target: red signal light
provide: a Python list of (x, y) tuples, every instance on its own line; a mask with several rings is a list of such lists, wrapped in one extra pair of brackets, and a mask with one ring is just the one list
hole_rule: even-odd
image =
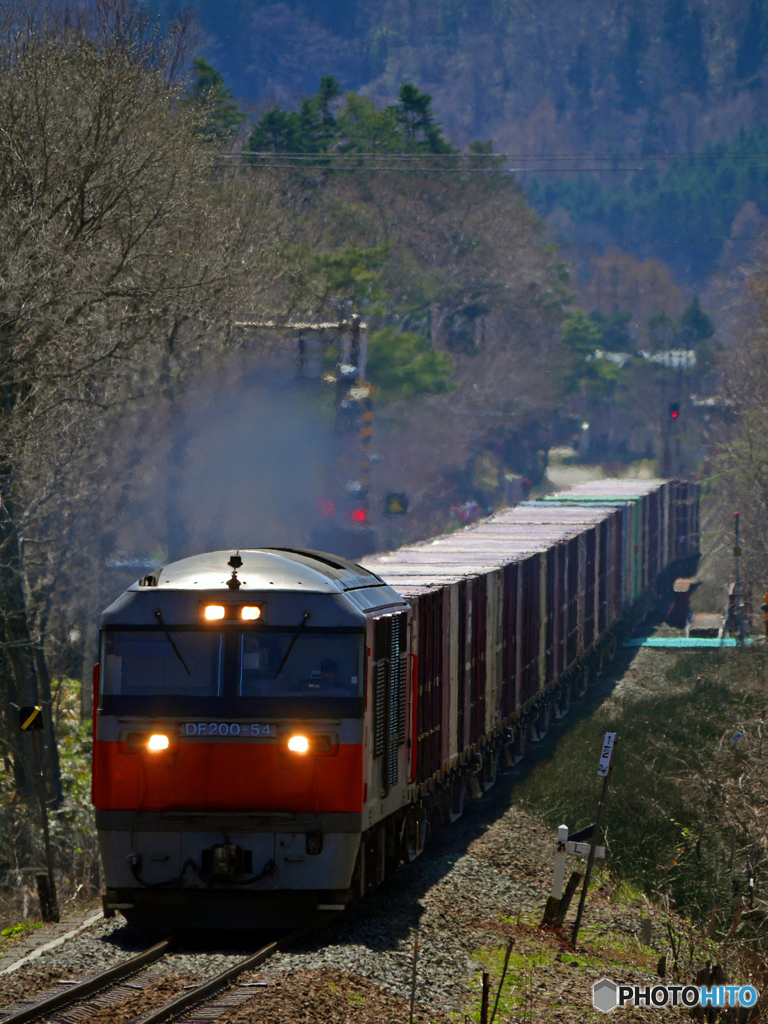
[(677, 418), (679, 414), (678, 411), (674, 410), (673, 410), (671, 414), (671, 418), (674, 419), (676, 419)]
[(350, 518), (353, 522), (360, 523), (367, 521), (367, 510), (362, 508), (358, 508), (353, 510), (350, 514)]

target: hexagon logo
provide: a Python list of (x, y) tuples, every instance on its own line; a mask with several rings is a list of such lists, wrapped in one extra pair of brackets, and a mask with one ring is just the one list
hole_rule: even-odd
[(603, 978), (593, 985), (593, 1003), (595, 1008), (603, 1012), (609, 1012), (616, 1007), (618, 1001), (617, 996), (618, 989), (616, 984), (607, 979)]

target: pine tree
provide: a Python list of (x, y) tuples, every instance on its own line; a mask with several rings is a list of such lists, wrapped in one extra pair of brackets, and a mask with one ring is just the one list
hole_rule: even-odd
[(378, 151), (450, 154), (456, 152), (443, 136), (440, 124), (435, 120), (431, 105), (432, 97), (408, 82), (401, 85), (399, 103), (378, 111), (372, 101), (353, 92), (347, 94), (345, 104), (337, 119), (332, 104), (341, 94), (339, 83), (333, 76), (324, 76), (317, 95), (302, 99), (299, 111), (288, 112), (276, 105), (266, 112), (253, 127), (245, 151), (325, 154), (334, 146), (341, 151), (372, 152)]
[(580, 308), (574, 308), (563, 321), (561, 331), (561, 339), (566, 348), (583, 359), (593, 356), (595, 349), (599, 346), (601, 339), (600, 327)]
[(670, 46), (678, 62), (680, 83), (682, 87), (700, 95), (705, 92), (708, 82), (708, 72), (704, 58), (704, 48), (701, 16), (699, 10), (689, 11), (688, 0), (668, 0), (663, 14), (664, 30), (664, 38)]
[(342, 148), (346, 151), (365, 153), (375, 153), (396, 151), (401, 148), (401, 140), (398, 130), (397, 114), (393, 107), (389, 107), (384, 110), (377, 110), (373, 100), (368, 97), (362, 97), (353, 91), (346, 95), (345, 105), (338, 117), (338, 131)]
[(334, 76), (325, 76), (321, 78), (319, 91), (315, 96), (304, 98), (299, 111), (286, 112), (276, 104), (266, 112), (253, 127), (245, 149), (251, 152), (316, 153), (326, 153), (338, 138), (338, 126), (332, 107), (333, 101), (341, 95), (341, 88)]
[(622, 110), (627, 113), (633, 113), (647, 101), (647, 96), (642, 84), (640, 73), (641, 65), (648, 49), (648, 35), (644, 20), (636, 13), (630, 17), (627, 27), (627, 35), (617, 59), (616, 70), (616, 77), (621, 97)]
[(410, 399), (418, 395), (447, 393), (457, 386), (450, 379), (454, 369), (454, 363), (449, 353), (433, 349), (426, 337), (389, 326), (371, 334), (368, 341), (367, 376), (376, 389), (380, 400), (384, 402), (393, 398)]
[(701, 341), (708, 339), (713, 336), (715, 329), (713, 321), (701, 306), (699, 296), (695, 294), (693, 300), (683, 312), (680, 319), (680, 326), (685, 337), (692, 340)]
[(253, 128), (246, 145), (245, 149), (253, 153), (266, 152), (274, 152), (287, 153), (302, 152), (302, 127), (299, 115), (295, 112), (286, 112), (276, 105), (262, 115), (257, 124)]
[(588, 44), (583, 42), (579, 47), (574, 63), (568, 71), (567, 79), (569, 84), (576, 92), (580, 106), (583, 108), (588, 107), (592, 85), (591, 63)]
[(443, 138), (440, 124), (435, 122), (431, 104), (432, 99), (431, 95), (420, 91), (415, 85), (403, 82), (399, 95), (399, 102), (395, 107), (398, 122), (404, 133), (406, 149), (436, 153), (450, 153), (454, 148)]
[(185, 96), (181, 101), (182, 106), (199, 106), (205, 110), (206, 118), (202, 133), (206, 138), (215, 138), (223, 142), (235, 136), (246, 116), (241, 112), (237, 103), (233, 101), (231, 91), (224, 87), (224, 81), (220, 73), (203, 59), (198, 57), (192, 60), (196, 75)]
[(648, 156), (663, 152), (666, 147), (665, 134), (664, 114), (661, 108), (662, 89), (657, 79), (648, 107), (648, 114), (642, 142), (642, 153)]
[(588, 317), (596, 326), (600, 333), (598, 347), (611, 352), (630, 352), (634, 350), (635, 346), (630, 335), (629, 326), (632, 320), (632, 314), (626, 311), (615, 313), (609, 316), (604, 314), (598, 310), (594, 310)]
[(327, 152), (337, 136), (337, 123), (331, 105), (342, 93), (338, 82), (334, 76), (322, 76), (318, 93), (313, 97), (303, 100), (299, 117), (301, 125), (301, 151), (309, 153)]
[(759, 71), (762, 61), (768, 49), (768, 13), (766, 7), (765, 0), (751, 0), (737, 54), (736, 74), (739, 80), (750, 78)]

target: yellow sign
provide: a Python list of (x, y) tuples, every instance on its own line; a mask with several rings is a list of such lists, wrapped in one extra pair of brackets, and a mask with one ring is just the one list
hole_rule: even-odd
[(396, 493), (390, 492), (385, 495), (385, 514), (389, 516), (407, 515), (408, 507), (408, 498), (406, 494), (402, 493)]
[(42, 710), (39, 705), (34, 707), (20, 708), (20, 726), (22, 731), (26, 731), (30, 729), (39, 729), (42, 725), (42, 719), (38, 719)]

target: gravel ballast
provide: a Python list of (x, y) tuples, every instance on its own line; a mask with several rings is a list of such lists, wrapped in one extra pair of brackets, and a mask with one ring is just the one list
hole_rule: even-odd
[[(441, 832), (418, 860), (403, 869), (330, 926), (305, 938), (302, 943), (274, 956), (257, 971), (241, 979), (254, 992), (246, 1003), (228, 1010), (223, 1006), (222, 1024), (267, 1020), (271, 1022), (408, 1020), (414, 946), (417, 924), (419, 944), (416, 978), (417, 1019), (441, 1024), (477, 1008), (483, 950), (503, 948), (511, 934), (519, 944), (533, 929), (547, 962), (556, 962), (563, 943), (535, 928), (549, 892), (553, 838), (540, 821), (517, 806), (502, 810), (511, 790), (503, 778), (491, 795), (470, 807), (463, 819)], [(102, 970), (160, 940), (162, 933), (129, 927), (120, 917), (101, 922), (29, 965), (0, 979), (0, 1005), (7, 1006), (59, 982)], [(251, 950), (230, 940), (231, 949), (207, 952), (182, 947), (154, 967), (148, 986), (163, 992), (162, 972), (168, 992), (178, 989), (178, 981), (203, 980), (236, 963)], [(591, 984), (600, 974), (578, 961), (563, 991), (565, 1021), (580, 1007), (591, 1010)], [(613, 915), (604, 899), (591, 912), (595, 915), (632, 935), (639, 927), (639, 917), (623, 906)], [(543, 965), (536, 974), (549, 991), (556, 984)]]

